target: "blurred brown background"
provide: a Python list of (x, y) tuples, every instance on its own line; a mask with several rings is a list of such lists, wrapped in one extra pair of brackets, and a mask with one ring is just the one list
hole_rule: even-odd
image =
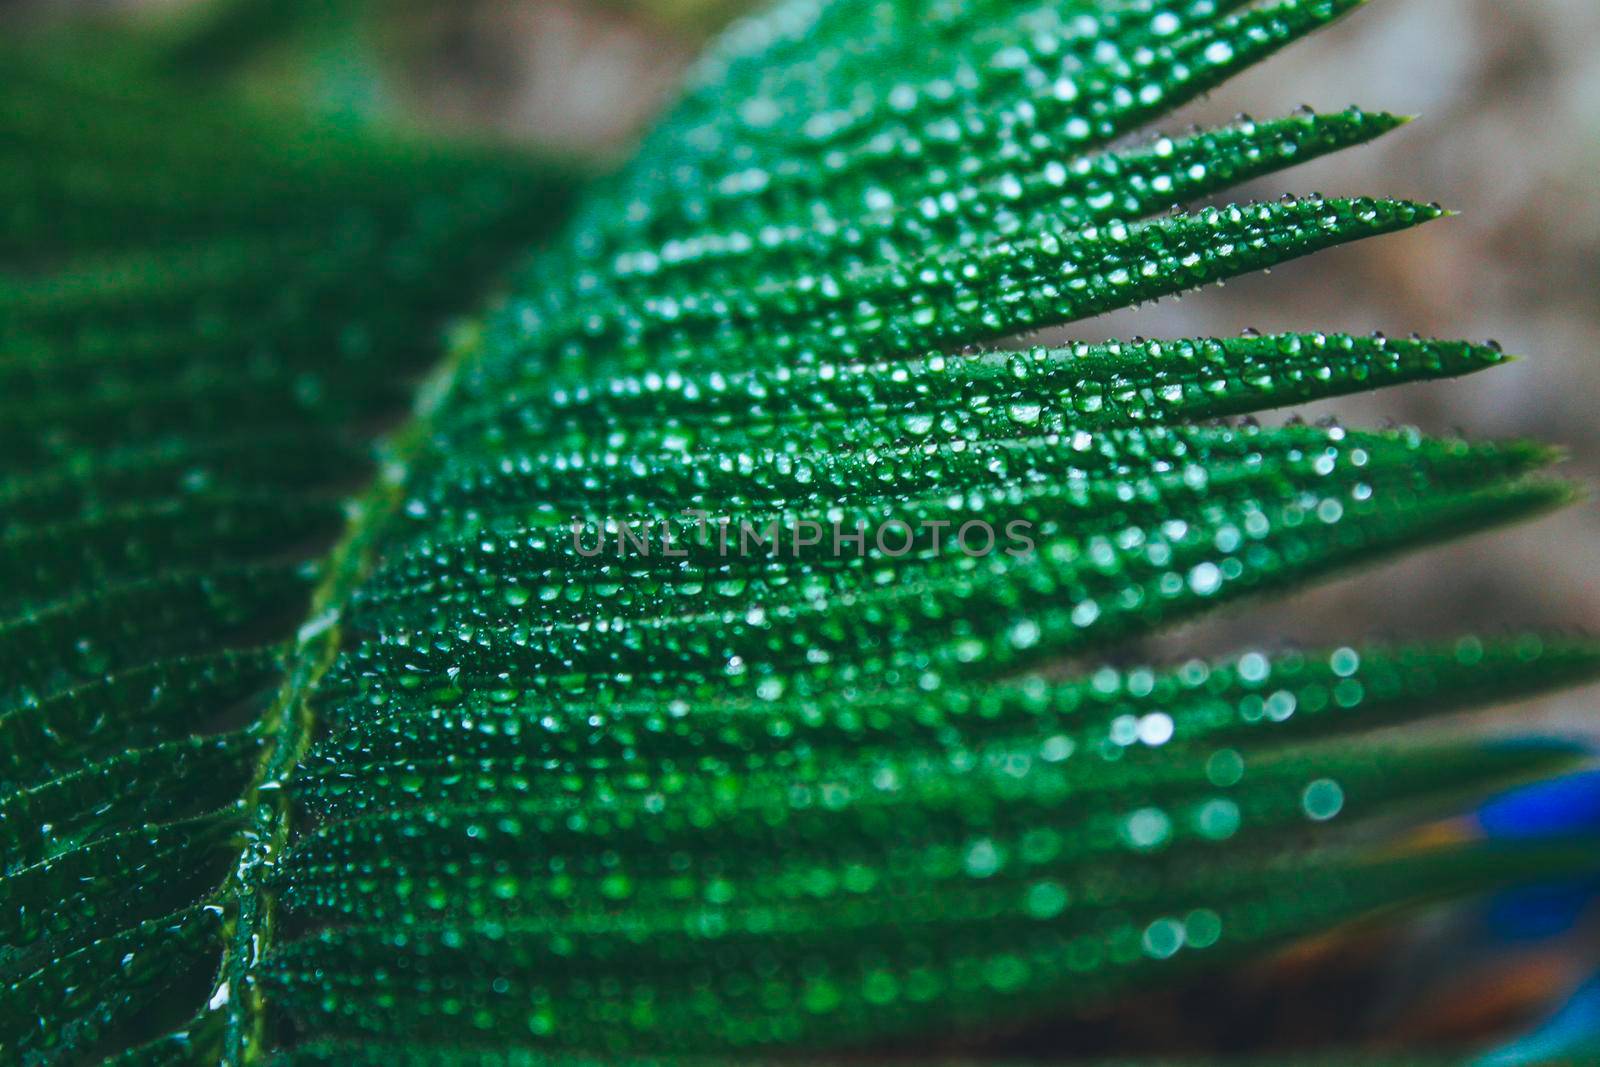
[[(1570, 447), (1569, 477), (1600, 485), (1600, 29), (1596, 0), (1376, 0), (1369, 8), (1229, 85), (1168, 123), (1220, 122), (1243, 110), (1267, 118), (1305, 103), (1328, 110), (1351, 103), (1421, 116), (1378, 144), (1326, 159), (1244, 191), (1266, 198), (1286, 191), (1389, 194), (1443, 202), (1461, 213), (1413, 232), (1335, 251), (1183, 299), (1079, 324), (1062, 336), (1184, 335), (1298, 328), (1495, 338), (1524, 360), (1475, 379), (1337, 400), (1299, 413), (1312, 419), (1335, 413), (1352, 426), (1400, 422), (1479, 436), (1530, 436)], [(317, 69), (311, 90), (336, 107), (402, 111), (454, 132), (472, 131), (614, 158), (662, 103), (706, 32), (749, 0), (417, 0), (386, 5), (399, 14), (366, 61), (330, 60)], [(1284, 641), (1318, 644), (1396, 633), (1425, 635), (1534, 626), (1600, 631), (1600, 510), (1588, 502), (1540, 522), (1427, 553), (1265, 607), (1253, 606), (1171, 636), (1161, 654)], [(1578, 731), (1600, 738), (1593, 690), (1560, 697), (1493, 719), (1496, 728)]]

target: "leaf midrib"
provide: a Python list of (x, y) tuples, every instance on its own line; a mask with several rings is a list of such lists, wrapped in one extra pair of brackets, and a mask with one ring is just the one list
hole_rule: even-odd
[(459, 370), (473, 349), (470, 343), (451, 346), (435, 375), (417, 389), (412, 417), (397, 430), (375, 443), (376, 474), (366, 491), (352, 498), (345, 530), (321, 561), (327, 572), (313, 590), (305, 622), (299, 627), (292, 652), (286, 658), (283, 681), (260, 722), (267, 744), (243, 800), (247, 818), (240, 857), (216, 894), (225, 909), (223, 959), (210, 1002), (226, 1010), (220, 1063), (237, 1067), (260, 1062), (267, 1049), (265, 1000), (251, 982), (251, 971), (272, 942), (275, 901), (264, 878), (288, 843), (292, 808), (287, 787), (313, 741), (317, 719), (310, 700), (319, 682), (336, 661), (342, 644), (341, 612), (352, 594), (374, 567), (382, 530), (403, 499), (407, 473), (427, 441), (433, 414), (451, 391)]

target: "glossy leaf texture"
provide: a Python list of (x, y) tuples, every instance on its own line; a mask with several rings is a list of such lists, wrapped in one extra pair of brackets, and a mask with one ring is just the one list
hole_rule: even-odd
[[(589, 1057), (497, 1051), (461, 1050), (419, 1052), (415, 1047), (399, 1045), (361, 1046), (326, 1044), (305, 1047), (273, 1060), (274, 1067), (323, 1067), (337, 1064), (352, 1067), (387, 1064), (409, 1067), (437, 1064), (447, 1067), (597, 1067), (601, 1062), (619, 1067), (664, 1067), (669, 1063), (691, 1067), (727, 1067), (727, 1062), (701, 1059), (669, 1061), (651, 1057), (598, 1060)], [(1469, 1061), (1458, 1057), (1418, 1055), (1414, 1056), (1356, 1057), (1345, 1055), (1278, 1056), (1271, 1059), (1223, 1060), (1119, 1060), (1114, 1062), (1086, 1061), (1087, 1067), (1300, 1067), (1468, 1067)], [(937, 1067), (984, 1067), (1007, 1060), (936, 1059)], [(899, 1059), (863, 1057), (855, 1061), (867, 1067), (885, 1067), (905, 1061)], [(815, 1067), (811, 1060), (783, 1060), (807, 1067)]]
[(1404, 851), (1345, 826), (1450, 813), (1463, 797), (1565, 765), (1562, 746), (1370, 739), (1364, 732), (1581, 683), (1600, 673), (1593, 642), (1533, 635), (1243, 655), (1132, 668), (1117, 646), (1206, 611), (1560, 505), (1571, 490), (1543, 476), (1550, 449), (1328, 426), (1266, 429), (1230, 417), (1388, 385), (1474, 373), (1505, 360), (1494, 345), (1321, 332), (1040, 347), (1007, 339), (1439, 218), (1436, 206), (1353, 196), (1167, 210), (1392, 130), (1401, 119), (1352, 109), (1132, 141), (1145, 124), (1358, 5), (1348, 0), (1051, 2), (790, 0), (731, 29), (631, 165), (590, 188), (569, 225), (522, 264), (511, 292), (466, 328), (405, 426), (376, 441), (437, 354), (439, 315), (466, 307), (502, 253), (535, 244), (563, 184), (530, 165), (247, 120), (153, 90), (106, 119), (114, 75), (30, 69), (2, 99), (18, 188), (0, 233), (17, 268), (0, 289), (6, 382), (0, 796), (2, 1047), (24, 1062), (115, 1056), (120, 1063), (744, 1061), (1005, 1028), (1215, 967), (1370, 913), (1592, 865), (1586, 843), (1473, 844)]

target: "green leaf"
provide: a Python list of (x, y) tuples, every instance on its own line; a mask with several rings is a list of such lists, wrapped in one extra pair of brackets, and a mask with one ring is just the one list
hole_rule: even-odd
[[(271, 1061), (274, 1067), (331, 1067), (335, 1065), (370, 1067), (386, 1064), (414, 1067), (437, 1064), (446, 1067), (599, 1067), (600, 1063), (618, 1067), (664, 1067), (669, 1063), (686, 1067), (732, 1067), (729, 1060), (700, 1058), (664, 1060), (652, 1057), (596, 1058), (580, 1055), (553, 1055), (528, 1049), (484, 1050), (454, 1050), (404, 1045), (330, 1042), (304, 1046)], [(1276, 1056), (1269, 1060), (1151, 1060), (1100, 1062), (1093, 1067), (1216, 1067), (1221, 1063), (1234, 1067), (1464, 1067), (1469, 1061), (1447, 1056), (1386, 1056), (1346, 1055)], [(999, 1061), (943, 1058), (928, 1060), (937, 1067), (986, 1067)], [(900, 1058), (855, 1056), (849, 1062), (871, 1067), (905, 1062)], [(783, 1060), (804, 1067), (832, 1067), (828, 1060)]]
[(962, 908), (923, 912), (912, 897), (908, 919), (888, 924), (869, 904), (812, 915), (821, 925), (762, 924), (755, 930), (690, 923), (657, 935), (618, 926), (574, 935), (545, 926), (487, 919), (398, 929), (387, 925), (340, 927), (283, 947), (268, 965), (267, 983), (304, 1024), (324, 1033), (460, 1040), (457, 1035), (547, 1035), (550, 1045), (622, 1051), (640, 1044), (737, 1050), (791, 1043), (835, 1044), (855, 1038), (991, 1024), (1141, 983), (1158, 967), (1172, 968), (1181, 949), (1235, 959), (1336, 920), (1366, 913), (1400, 893), (1432, 896), (1479, 884), (1500, 857), (1448, 855), (1421, 861), (1344, 867), (1301, 864), (1222, 891), (1212, 884), (1201, 902), (1185, 893), (1109, 911), (1102, 922), (1065, 920), (1038, 926), (1023, 894), (994, 889)]
[[(1422, 743), (1367, 733), (1600, 677), (1595, 643), (1530, 635), (1131, 666), (1116, 646), (1215, 609), (1564, 504), (1573, 490), (1542, 475), (1552, 449), (1323, 426), (1268, 429), (1216, 420), (1388, 385), (1457, 377), (1506, 361), (1495, 345), (1317, 332), (985, 350), (975, 347), (1440, 218), (1440, 207), (1361, 196), (1166, 210), (1383, 134), (1403, 120), (1354, 108), (1135, 142), (1126, 135), (1358, 5), (1351, 0), (789, 2), (731, 28), (631, 165), (592, 186), (556, 233), (572, 178), (514, 158), (400, 142), (253, 108), (126, 61), (91, 65), (9, 54), (0, 111), (0, 732), (0, 1050), (23, 1063), (102, 1058), (119, 1063), (708, 1063), (935, 1039), (1097, 1004), (1378, 913), (1594, 867), (1589, 841), (1397, 848), (1383, 833), (1575, 761), (1565, 746), (1492, 744), (1458, 732)], [(488, 302), (491, 280), (520, 254), (510, 291)]]

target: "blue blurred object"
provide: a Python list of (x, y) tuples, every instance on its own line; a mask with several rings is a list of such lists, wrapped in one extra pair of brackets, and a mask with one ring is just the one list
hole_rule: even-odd
[[(1485, 836), (1499, 840), (1600, 834), (1600, 770), (1576, 773), (1512, 790), (1481, 805), (1476, 818)], [(1600, 1061), (1600, 974), (1581, 984), (1555, 1012), (1529, 1033), (1477, 1059), (1473, 1067), (1530, 1067), (1535, 1064)], [(1600, 878), (1585, 878), (1512, 890), (1499, 894), (1491, 901), (1486, 919), (1492, 935), (1504, 941), (1525, 942), (1553, 938), (1573, 931), (1600, 895)]]
[(1578, 834), (1600, 830), (1600, 770), (1575, 773), (1518, 788), (1491, 799), (1480, 807), (1476, 819), (1488, 836), (1501, 839), (1522, 839), (1549, 836)]
[[(1512, 790), (1488, 801), (1478, 810), (1477, 821), (1486, 836), (1495, 839), (1520, 839), (1600, 833), (1600, 770), (1572, 774)], [(1511, 890), (1494, 897), (1487, 920), (1496, 936), (1513, 940), (1541, 939), (1567, 932), (1580, 920), (1596, 896), (1600, 896), (1600, 878), (1592, 877)]]
[(1600, 1062), (1600, 978), (1593, 978), (1579, 987), (1563, 1006), (1531, 1033), (1480, 1057), (1472, 1063), (1472, 1067), (1529, 1067), (1559, 1063)]

